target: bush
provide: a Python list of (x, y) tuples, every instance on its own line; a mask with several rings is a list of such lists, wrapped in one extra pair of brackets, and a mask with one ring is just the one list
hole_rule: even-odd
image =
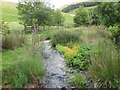
[(4, 22), (0, 23), (0, 28), (2, 32), (2, 34), (5, 34), (3, 35), (8, 34), (10, 33), (10, 30), (7, 22)]
[(74, 22), (76, 26), (82, 25), (86, 25), (90, 23), (90, 18), (89, 13), (87, 9), (81, 6), (80, 6), (78, 10), (77, 9), (76, 14), (74, 18)]
[(14, 47), (23, 46), (24, 42), (25, 42), (25, 38), (23, 34), (19, 32), (12, 32), (8, 34), (3, 34), (2, 43), (2, 48), (5, 49), (13, 49)]
[(92, 64), (89, 68), (88, 70), (91, 77), (97, 85), (96, 87), (101, 88), (116, 88), (120, 87), (119, 84), (120, 86), (120, 79), (119, 77), (120, 73), (118, 69), (120, 65), (120, 59), (118, 54), (119, 54), (116, 50), (113, 44), (109, 41), (104, 40), (100, 42), (98, 46), (95, 50), (97, 50), (97, 52), (95, 56), (94, 56), (92, 60)]
[(87, 83), (86, 80), (85, 76), (81, 74), (76, 74), (74, 78), (68, 78), (68, 80), (69, 82), (74, 84), (77, 88), (87, 88), (88, 87), (86, 83)]
[(52, 45), (55, 46), (58, 44), (65, 44), (69, 42), (78, 42), (80, 40), (79, 36), (80, 38), (80, 34), (78, 32), (66, 31), (60, 31), (56, 33), (55, 33), (52, 38)]
[(65, 58), (65, 62), (70, 66), (74, 67), (78, 69), (83, 69), (81, 70), (86, 69), (87, 69), (91, 63), (90, 58), (90, 48), (88, 46), (82, 45), (78, 46), (80, 45), (73, 45), (73, 47), (71, 48), (64, 46), (58, 44), (56, 47), (56, 48), (60, 53), (64, 54)]
[(116, 43), (114, 44), (120, 45), (120, 25), (115, 25), (112, 27), (111, 25), (108, 29), (111, 33), (110, 38)]

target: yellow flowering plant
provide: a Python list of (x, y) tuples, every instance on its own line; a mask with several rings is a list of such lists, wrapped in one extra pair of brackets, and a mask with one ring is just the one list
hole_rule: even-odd
[(69, 46), (71, 47), (65, 46), (63, 46), (58, 44), (56, 47), (59, 52), (63, 54), (64, 54), (65, 58), (65, 62), (70, 66), (81, 69), (87, 69), (91, 62), (90, 59), (90, 48), (88, 46), (75, 44), (70, 45), (69, 43)]

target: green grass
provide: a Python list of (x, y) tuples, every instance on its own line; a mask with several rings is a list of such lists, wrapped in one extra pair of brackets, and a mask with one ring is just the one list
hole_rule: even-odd
[(14, 55), (12, 50), (9, 50), (2, 53), (2, 68), (3, 70), (9, 68), (12, 64), (13, 66), (13, 57)]
[(75, 16), (76, 10), (79, 8), (72, 10), (68, 12), (70, 14), (74, 14)]
[[(10, 49), (6, 48), (2, 53), (2, 86), (5, 87), (22, 88), (27, 85), (32, 84), (37, 85), (41, 83), (43, 79), (45, 71), (44, 67), (43, 66), (42, 58), (41, 54), (39, 50), (40, 50), (41, 46), (39, 43), (39, 37), (35, 38), (35, 35), (34, 37), (35, 43), (33, 46), (31, 39), (31, 34), (26, 34), (24, 38), (25, 42), (21, 47), (19, 46), (20, 47), (15, 46), (17, 45), (19, 36), (20, 35), (21, 35), (21, 33), (16, 34), (15, 35), (11, 33), (8, 34), (12, 37), (6, 40), (10, 42), (4, 45), (10, 45), (8, 44), (14, 42), (15, 42), (14, 48)], [(16, 39), (16, 37), (15, 37), (13, 36), (18, 36)], [(12, 40), (11, 42), (11, 39), (12, 38), (13, 42)]]
[[(76, 11), (78, 8), (77, 8), (75, 9), (74, 9), (68, 12), (67, 13), (75, 15)], [(84, 7), (89, 10), (92, 9), (96, 8), (98, 6), (93, 6), (89, 7)]]
[(112, 43), (109, 39), (103, 38), (101, 38), (97, 44), (94, 50), (95, 51), (97, 52), (96, 55), (93, 56), (92, 60), (92, 64), (89, 69), (89, 74), (94, 81), (96, 83), (97, 83), (96, 87), (99, 88), (117, 88), (119, 87), (120, 89), (120, 82), (119, 73), (120, 73), (118, 69), (120, 64), (119, 56), (115, 46), (113, 45), (113, 41)]
[(83, 74), (79, 73), (80, 74), (75, 74), (74, 78), (68, 78), (68, 81), (73, 84), (76, 86), (74, 87), (81, 88), (87, 88), (88, 87), (86, 83), (87, 83), (86, 80), (86, 78)]
[(14, 50), (8, 50), (3, 52), (2, 59), (2, 70), (3, 74), (2, 79), (2, 86), (5, 87), (21, 88), (27, 85), (32, 84), (38, 85), (43, 79), (45, 71), (44, 69), (42, 60), (41, 55), (39, 51), (40, 50), (39, 46), (37, 46), (34, 48), (34, 52), (33, 49), (32, 44), (28, 43), (29, 44), (25, 44), (23, 47), (12, 49)]
[(98, 6), (92, 6), (90, 7), (86, 7), (87, 10), (88, 8), (88, 10), (96, 8)]
[(4, 2), (0, 2), (1, 10), (2, 8), (2, 13), (0, 13), (1, 18), (2, 16), (2, 20), (0, 20), (0, 21), (11, 22), (19, 22), (18, 18), (19, 16), (18, 17), (18, 12), (16, 8), (17, 4), (12, 2), (6, 2), (2, 1)]
[(68, 25), (73, 25), (74, 24), (73, 20), (73, 16), (70, 15), (66, 13), (62, 13), (65, 18), (65, 23), (63, 24)]

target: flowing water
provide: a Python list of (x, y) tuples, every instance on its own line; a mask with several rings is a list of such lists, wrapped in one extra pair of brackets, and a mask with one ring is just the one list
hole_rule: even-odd
[(45, 41), (42, 42), (44, 47), (43, 52), (43, 56), (46, 69), (46, 72), (45, 81), (43, 85), (43, 87), (48, 88), (64, 88), (62, 87), (70, 88), (71, 86), (68, 82), (67, 80), (68, 76), (68, 74), (63, 70), (62, 69), (62, 68), (67, 69), (66, 64), (65, 64), (63, 56), (53, 48), (51, 47), (50, 42), (49, 40)]

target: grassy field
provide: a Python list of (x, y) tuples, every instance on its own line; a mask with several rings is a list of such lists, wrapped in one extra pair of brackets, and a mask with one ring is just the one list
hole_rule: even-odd
[(77, 9), (79, 8), (72, 10), (67, 13), (71, 14), (75, 14)]
[(1, 22), (2, 21), (11, 22), (18, 22), (19, 20), (18, 19), (19, 15), (18, 17), (18, 12), (16, 8), (17, 6), (17, 4), (12, 2), (3, 2), (5, 1), (1, 2), (0, 3), (1, 8), (2, 6), (1, 10), (2, 8), (2, 13), (0, 13), (0, 15), (2, 18)]
[(65, 18), (65, 20), (64, 24), (67, 25), (73, 25), (74, 24), (73, 20), (73, 16), (70, 15), (66, 13), (62, 13)]

